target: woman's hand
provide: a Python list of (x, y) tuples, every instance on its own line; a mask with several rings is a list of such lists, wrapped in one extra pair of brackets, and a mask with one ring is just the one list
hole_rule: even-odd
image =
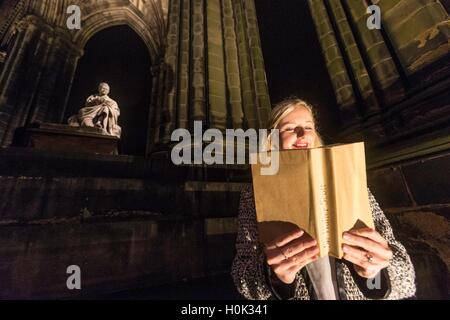
[(266, 246), (265, 251), (267, 264), (271, 267), (273, 271), (282, 282), (286, 284), (291, 284), (295, 279), (297, 272), (310, 262), (314, 261), (318, 258), (319, 250), (316, 240), (306, 234), (302, 229), (297, 229), (282, 236)]
[(361, 277), (368, 278), (373, 278), (383, 269), (389, 266), (390, 260), (393, 255), (392, 251), (389, 247), (387, 241), (376, 231), (370, 228), (361, 228), (359, 229), (353, 229), (343, 233), (343, 237), (345, 244), (343, 244), (343, 248), (344, 254), (343, 259), (353, 263), (356, 271)]

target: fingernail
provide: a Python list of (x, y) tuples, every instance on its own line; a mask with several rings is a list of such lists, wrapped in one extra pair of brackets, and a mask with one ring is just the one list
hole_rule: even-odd
[(350, 237), (348, 233), (344, 233), (343, 235), (343, 239), (348, 240), (350, 240)]
[(297, 237), (301, 237), (303, 235), (303, 231), (302, 230), (298, 230), (294, 235)]
[(346, 252), (348, 252), (348, 247), (344, 245), (343, 247), (343, 251)]

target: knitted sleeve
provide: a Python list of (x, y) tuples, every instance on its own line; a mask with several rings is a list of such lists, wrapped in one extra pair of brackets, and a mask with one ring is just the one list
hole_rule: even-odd
[[(266, 270), (267, 267), (263, 250), (259, 241), (258, 235), (256, 214), (252, 187), (251, 185), (246, 187), (242, 190), (241, 195), (238, 218), (238, 230), (236, 242), (236, 255), (232, 267), (232, 277), (238, 290), (245, 298), (253, 300), (265, 300), (271, 298), (277, 298), (277, 294), (274, 294), (272, 286), (268, 282)], [(309, 295), (302, 275), (298, 272), (295, 282), (295, 295), (292, 299), (308, 299)]]
[(416, 291), (415, 278), (415, 272), (410, 258), (404, 246), (395, 239), (392, 228), (390, 224), (373, 195), (369, 189), (369, 199), (376, 229), (387, 242), (394, 253), (389, 266), (387, 269), (391, 287), (391, 291), (387, 298), (388, 299), (392, 300), (408, 298), (414, 296)]
[(235, 284), (238, 290), (245, 298), (253, 300), (262, 300), (269, 299), (272, 295), (265, 278), (264, 263), (264, 254), (258, 239), (256, 215), (255, 209), (253, 203), (253, 195), (251, 191), (251, 186), (247, 186), (242, 190), (241, 194), (238, 218), (238, 229), (236, 243), (236, 255), (232, 267), (232, 276)]

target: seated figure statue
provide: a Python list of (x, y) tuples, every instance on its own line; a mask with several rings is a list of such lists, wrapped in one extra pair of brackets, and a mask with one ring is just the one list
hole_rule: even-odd
[(69, 125), (73, 126), (96, 127), (101, 128), (106, 134), (119, 137), (121, 136), (121, 128), (118, 124), (118, 118), (120, 114), (120, 110), (117, 103), (112, 99), (108, 95), (110, 91), (110, 86), (106, 83), (100, 83), (98, 89), (98, 95), (92, 95), (87, 98), (85, 105), (77, 114), (69, 118), (68, 121)]

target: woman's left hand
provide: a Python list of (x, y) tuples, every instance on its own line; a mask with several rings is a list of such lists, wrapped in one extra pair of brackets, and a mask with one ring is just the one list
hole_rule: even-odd
[(344, 242), (343, 247), (344, 254), (343, 259), (353, 263), (356, 271), (361, 277), (368, 278), (373, 278), (384, 268), (388, 267), (393, 254), (386, 240), (376, 231), (370, 228), (362, 228), (358, 229), (353, 229), (343, 233)]

